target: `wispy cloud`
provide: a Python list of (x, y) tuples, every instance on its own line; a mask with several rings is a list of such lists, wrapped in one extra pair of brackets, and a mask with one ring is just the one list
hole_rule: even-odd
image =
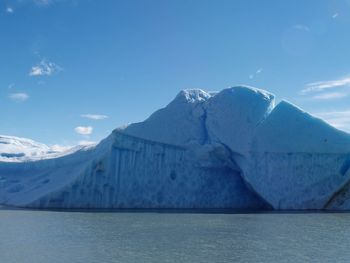
[(332, 16), (333, 19), (335, 19), (340, 15), (338, 13), (334, 13)]
[(57, 144), (53, 144), (55, 145), (50, 146), (51, 150), (55, 152), (63, 152), (68, 150), (72, 148), (74, 146), (66, 146)]
[[(5, 12), (9, 14), (13, 14), (15, 10), (15, 9), (19, 9), (25, 5), (28, 4), (34, 5), (38, 7), (47, 7), (53, 4), (60, 2), (69, 1), (67, 0), (11, 0), (6, 2), (10, 2), (9, 3), (5, 9)], [(72, 1), (74, 0), (70, 0)]]
[(46, 6), (52, 3), (54, 1), (52, 0), (33, 0), (36, 5), (41, 6)]
[(29, 99), (29, 95), (26, 93), (10, 93), (8, 97), (12, 100), (16, 102), (23, 102)]
[(40, 7), (44, 7), (56, 4), (62, 2), (70, 2), (75, 3), (79, 0), (30, 0), (31, 2)]
[(262, 73), (263, 69), (261, 68), (260, 68), (256, 70), (255, 73), (249, 75), (249, 79), (254, 79), (256, 76), (257, 75), (261, 73)]
[(8, 6), (5, 11), (7, 11), (5, 12), (11, 14), (15, 11), (14, 10), (12, 7)]
[(347, 77), (343, 78), (334, 80), (326, 81), (313, 82), (313, 83), (306, 84), (305, 88), (301, 91), (301, 94), (306, 94), (312, 92), (319, 92), (324, 90), (336, 88), (341, 87), (350, 87), (350, 77)]
[(90, 135), (93, 131), (93, 127), (89, 126), (79, 126), (74, 129), (76, 133), (83, 135)]
[(78, 144), (82, 146), (84, 146), (93, 145), (97, 143), (98, 142), (92, 141), (82, 140), (81, 142), (80, 140)]
[(32, 67), (29, 73), (29, 76), (45, 76), (43, 75), (49, 76), (55, 73), (63, 70), (60, 66), (52, 62), (47, 61), (44, 59), (43, 59), (36, 65)]
[(319, 100), (327, 100), (343, 98), (348, 96), (348, 93), (346, 92), (330, 92), (328, 93), (324, 93), (316, 95), (313, 96), (312, 99)]
[(308, 26), (299, 24), (298, 25), (294, 25), (292, 28), (296, 30), (306, 31), (310, 31), (310, 28)]
[(350, 131), (350, 110), (346, 110), (344, 111), (336, 111), (324, 112), (314, 113), (314, 115), (318, 117), (323, 119), (333, 126), (337, 128), (347, 130), (349, 133)]
[(93, 114), (82, 114), (81, 117), (84, 118), (95, 120), (100, 120), (107, 119), (108, 117), (107, 115)]

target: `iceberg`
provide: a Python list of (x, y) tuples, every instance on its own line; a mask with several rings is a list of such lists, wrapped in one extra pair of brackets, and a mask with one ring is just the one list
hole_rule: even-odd
[[(263, 209), (286, 210), (295, 209), (299, 210), (314, 209), (345, 210), (350, 208), (350, 135), (307, 113), (287, 101), (282, 101), (276, 105), (275, 96), (267, 91), (245, 86), (236, 86), (212, 94), (199, 89), (181, 91), (166, 107), (155, 112), (145, 121), (114, 130), (108, 137), (95, 146), (83, 147), (52, 155), (45, 146), (39, 158), (26, 153), (25, 156), (6, 156), (5, 148), (0, 148), (0, 198), (0, 204), (22, 207), (47, 208), (221, 208), (259, 210)], [(20, 150), (11, 153), (25, 152)]]

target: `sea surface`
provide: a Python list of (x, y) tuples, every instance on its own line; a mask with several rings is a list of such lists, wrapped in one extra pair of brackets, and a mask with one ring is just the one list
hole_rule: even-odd
[(133, 262), (245, 262), (350, 262), (350, 214), (344, 213), (231, 213), (153, 212), (78, 212), (15, 210), (0, 209), (0, 263), (57, 263), (94, 262), (98, 263)]

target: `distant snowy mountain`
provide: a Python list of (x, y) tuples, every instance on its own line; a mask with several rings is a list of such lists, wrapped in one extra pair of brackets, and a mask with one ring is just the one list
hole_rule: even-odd
[(50, 158), (56, 158), (77, 151), (85, 146), (64, 147), (52, 146), (50, 147), (42, 143), (37, 142), (30, 139), (25, 138), (21, 138), (12, 136), (0, 135), (0, 162), (24, 162), (33, 161)]
[(44, 155), (53, 154), (52, 150), (47, 145), (39, 143), (29, 139), (0, 135), (0, 161), (4, 161), (25, 160), (39, 157)]
[[(49, 208), (218, 208), (255, 209), (328, 209), (339, 210), (350, 209), (350, 135), (334, 128), (325, 122), (303, 111), (290, 103), (283, 101), (275, 106), (275, 96), (269, 92), (249, 87), (238, 86), (210, 94), (201, 90), (185, 90), (180, 92), (170, 104), (154, 113), (145, 121), (117, 129), (108, 137), (96, 146), (76, 149), (53, 158), (32, 159), (32, 156), (49, 156), (49, 148), (32, 143), (27, 149), (20, 145), (18, 149), (10, 151), (0, 147), (0, 154), (5, 153), (0, 162), (0, 204), (28, 207)], [(17, 154), (31, 157), (25, 159)], [(15, 158), (18, 162), (11, 162), (11, 158)]]

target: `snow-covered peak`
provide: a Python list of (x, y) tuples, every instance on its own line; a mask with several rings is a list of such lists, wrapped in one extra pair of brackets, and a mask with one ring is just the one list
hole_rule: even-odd
[(195, 103), (202, 102), (208, 100), (211, 96), (210, 94), (200, 89), (186, 89), (181, 91), (180, 91), (176, 97), (172, 102), (173, 103), (180, 102), (191, 103)]
[(212, 142), (223, 142), (236, 150), (241, 151), (243, 146), (246, 148), (252, 130), (271, 110), (274, 106), (274, 95), (262, 90), (246, 86), (237, 86), (231, 88), (225, 89), (219, 92), (210, 94), (200, 89), (182, 90), (175, 98), (175, 99), (164, 108), (155, 112), (148, 119), (143, 122), (129, 125), (124, 131), (128, 134), (147, 139), (168, 143), (181, 145), (191, 143), (197, 143), (202, 144)]
[(245, 85), (237, 85), (239, 86), (235, 86), (228, 88), (224, 89), (216, 94), (215, 96), (219, 95), (224, 96), (231, 97), (233, 96), (238, 97), (242, 99), (247, 99), (252, 96), (266, 99), (267, 100), (273, 100), (275, 96), (271, 93), (265, 90), (260, 89), (253, 87)]
[(210, 140), (223, 143), (230, 147), (232, 151), (243, 153), (248, 150), (253, 131), (259, 123), (263, 121), (273, 108), (275, 104), (275, 100), (274, 95), (262, 90), (246, 86), (235, 86), (237, 87), (228, 88), (223, 90), (208, 100), (205, 107), (206, 109), (206, 125), (210, 139)]
[(142, 138), (160, 142), (178, 145), (182, 145), (190, 143), (201, 143), (207, 135), (203, 126), (203, 120), (205, 113), (202, 105), (212, 97), (209, 94), (202, 90), (198, 89), (192, 89), (190, 90), (182, 90), (166, 107), (155, 112), (147, 119), (142, 122), (129, 125), (123, 131), (127, 134)]

